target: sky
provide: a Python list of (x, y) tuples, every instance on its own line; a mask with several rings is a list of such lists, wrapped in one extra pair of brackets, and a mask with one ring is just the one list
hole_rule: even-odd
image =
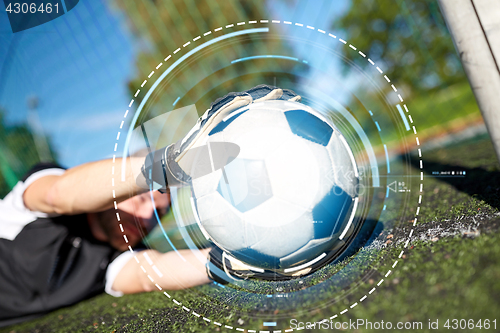
[(62, 165), (69, 167), (85, 162), (103, 158), (111, 154), (114, 137), (130, 98), (126, 84), (134, 73), (134, 58), (137, 52), (133, 38), (126, 28), (125, 19), (122, 14), (101, 1), (81, 1), (74, 9), (54, 20), (39, 26), (13, 34), (5, 11), (0, 11), (0, 105), (6, 112), (6, 122), (11, 123), (26, 123), (28, 114), (27, 99), (34, 95), (39, 99), (38, 116), (43, 132), (50, 137)]
[[(359, 84), (359, 78), (353, 71), (347, 74), (342, 72), (341, 60), (337, 57), (333, 57), (331, 53), (322, 52), (318, 49), (312, 49), (309, 43), (315, 43), (332, 50), (338, 51), (345, 46), (336, 39), (333, 39), (319, 33), (315, 30), (300, 28), (288, 32), (295, 40), (290, 44), (293, 49), (294, 56), (308, 61), (311, 66), (307, 75), (308, 82), (303, 84), (307, 91), (321, 90), (327, 93), (338, 101), (346, 103), (350, 97), (343, 92), (338, 91), (331, 83), (333, 77), (341, 79), (345, 89), (353, 92)], [(341, 29), (335, 26), (334, 21), (346, 13), (352, 3), (348, 0), (318, 0), (314, 1), (300, 0), (293, 1), (269, 1), (269, 7), (270, 15), (275, 19), (301, 23), (305, 26), (312, 26), (317, 29), (322, 29), (328, 33), (332, 33), (340, 38), (347, 38)], [(308, 43), (300, 42), (306, 39)], [(331, 86), (331, 91), (325, 91)]]
[[(125, 15), (107, 2), (101, 0), (81, 1), (75, 8), (58, 18), (42, 25), (13, 34), (5, 11), (0, 11), (0, 106), (5, 110), (7, 123), (28, 123), (28, 99), (34, 95), (39, 99), (38, 116), (40, 129), (49, 136), (58, 156), (58, 160), (64, 167), (70, 167), (86, 162), (108, 157), (112, 154), (117, 130), (130, 99), (127, 83), (135, 75), (135, 59), (143, 44), (136, 40), (127, 27)], [(314, 25), (329, 31), (336, 31), (331, 25), (332, 20), (347, 11), (349, 0), (334, 1), (323, 0), (319, 1), (269, 1), (269, 14), (274, 18)], [(320, 63), (334, 71), (338, 71), (338, 63), (325, 63), (321, 54), (311, 54), (305, 44), (294, 43), (294, 51), (299, 57)], [(295, 36), (313, 41), (322, 36), (302, 28)], [(325, 78), (317, 77), (318, 85)]]

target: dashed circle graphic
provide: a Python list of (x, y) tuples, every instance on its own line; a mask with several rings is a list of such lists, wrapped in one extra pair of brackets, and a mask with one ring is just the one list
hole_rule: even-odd
[[(239, 22), (235, 24), (229, 24), (204, 33), (183, 44), (169, 55), (152, 70), (141, 84), (140, 88), (136, 91), (128, 106), (130, 109), (146, 83), (153, 77), (160, 67), (169, 62), (172, 56), (203, 38), (209, 38), (224, 29), (230, 29), (248, 24), (250, 25), (259, 24), (281, 24), (300, 27), (315, 31), (338, 41), (351, 49), (362, 57), (380, 73), (390, 86), (402, 104), (404, 100), (398, 90), (381, 68), (371, 59), (367, 55), (345, 40), (327, 31), (297, 22), (274, 20), (264, 20), (253, 20), (246, 22)], [(139, 262), (136, 253), (130, 245), (121, 223), (116, 200), (114, 200), (114, 206), (118, 223), (124, 239), (128, 246), (129, 251), (133, 254), (136, 261), (152, 283), (167, 297), (178, 306), (195, 317), (218, 326), (229, 330), (244, 331), (243, 328), (226, 325), (210, 319), (185, 306), (166, 292), (155, 282), (154, 278), (147, 274), (145, 269)], [(336, 314), (317, 322), (320, 324), (336, 318), (354, 308), (360, 303), (367, 299), (367, 297), (375, 292), (377, 287), (381, 286), (387, 277), (392, 274), (408, 246), (414, 230), (413, 227), (409, 233), (403, 249), (391, 267), (377, 283), (368, 293), (361, 297), (358, 301)], [(421, 206), (423, 189), (423, 168), (422, 153), (420, 148), (418, 148), (420, 175), (419, 193), (417, 206), (414, 220), (412, 226), (416, 225)], [(120, 124), (114, 147), (112, 174), (112, 184), (113, 188), (115, 184), (114, 173), (115, 167), (116, 153), (120, 136), (125, 120), (129, 113), (129, 109), (127, 109)], [(417, 134), (417, 129), (413, 124), (413, 120), (406, 104), (403, 104), (404, 109), (410, 121), (415, 137), (417, 148), (420, 144)], [(146, 261), (151, 265), (154, 271), (160, 272), (150, 258), (146, 256)], [(246, 329), (249, 333), (269, 333), (269, 330), (256, 330)], [(291, 332), (298, 329), (290, 329), (281, 330), (273, 330), (272, 333)], [(116, 199), (115, 191), (113, 189), (112, 194), (114, 199)]]

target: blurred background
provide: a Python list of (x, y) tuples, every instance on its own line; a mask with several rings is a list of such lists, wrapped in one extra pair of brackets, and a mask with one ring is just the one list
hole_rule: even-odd
[[(436, 1), (426, 0), (399, 1), (393, 2), (370, 0), (306, 1), (201, 1), (197, 0), (147, 1), (118, 0), (114, 1), (82, 1), (68, 13), (48, 23), (13, 34), (5, 13), (0, 15), (0, 197), (4, 196), (32, 165), (40, 161), (54, 161), (68, 167), (111, 156), (117, 130), (130, 100), (143, 81), (165, 56), (184, 43), (205, 32), (226, 24), (255, 19), (285, 20), (307, 24), (337, 35), (367, 53), (397, 85), (417, 122), (421, 141), (436, 145), (453, 139), (455, 135), (474, 135), (486, 133), (480, 114)], [(371, 91), (350, 72), (349, 67), (356, 66), (363, 68), (370, 65), (360, 57), (348, 57), (349, 48), (337, 46), (338, 57), (332, 57), (325, 53), (312, 52), (306, 43), (290, 43), (268, 38), (249, 43), (241, 42), (207, 60), (195, 62), (184, 68), (175, 85), (169, 86), (150, 106), (149, 117), (162, 113), (179, 95), (184, 97), (177, 106), (192, 104), (193, 100), (199, 104), (198, 112), (204, 111), (213, 99), (224, 89), (236, 91), (246, 89), (255, 83), (273, 83), (277, 65), (282, 72), (308, 76), (309, 82), (324, 86), (334, 73), (353, 95), (362, 96), (381, 93)], [(258, 60), (227, 67), (222, 65), (251, 52), (257, 45), (261, 54), (292, 54), (297, 58), (318, 63), (327, 70), (317, 72), (299, 63)], [(208, 72), (211, 76), (240, 78), (223, 83), (215, 89), (208, 80), (200, 80), (193, 85), (191, 77)], [(294, 31), (294, 39), (314, 42), (320, 34), (303, 29)], [(363, 125), (371, 120), (360, 115), (357, 120)], [(241, 72), (254, 74), (250, 77), (241, 79)], [(288, 73), (280, 78), (281, 85), (286, 78), (293, 79)], [(350, 65), (338, 60), (342, 57), (349, 59)]]

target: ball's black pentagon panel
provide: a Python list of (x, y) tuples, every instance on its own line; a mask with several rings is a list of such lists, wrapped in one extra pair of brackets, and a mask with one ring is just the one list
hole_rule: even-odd
[(306, 111), (302, 110), (291, 110), (284, 113), (292, 132), (297, 135), (303, 138), (327, 147), (327, 145), (333, 133), (333, 129), (326, 123), (317, 117)]
[(333, 186), (332, 190), (314, 207), (312, 211), (314, 222), (314, 234), (315, 238), (325, 238), (330, 236), (339, 232), (343, 221), (345, 221), (346, 216), (352, 203), (352, 198), (338, 186)]

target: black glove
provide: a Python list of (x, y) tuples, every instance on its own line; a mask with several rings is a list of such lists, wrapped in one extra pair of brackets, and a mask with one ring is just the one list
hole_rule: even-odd
[(264, 271), (259, 269), (248, 266), (226, 254), (225, 252), (216, 246), (214, 246), (209, 253), (207, 265), (206, 263), (207, 274), (210, 279), (220, 284), (226, 284), (240, 280), (245, 280), (255, 276), (255, 275)]
[(207, 274), (210, 279), (222, 285), (238, 281), (251, 279), (272, 281), (289, 280), (296, 277), (299, 277), (303, 274), (283, 275), (273, 271), (250, 266), (236, 259), (222, 250), (214, 245), (209, 253), (207, 265), (206, 263)]
[[(147, 155), (141, 170), (142, 174), (137, 181), (138, 185), (146, 183), (150, 189), (154, 181), (162, 186), (161, 190), (165, 191), (168, 186), (182, 186), (188, 184), (192, 178), (200, 177), (214, 171), (210, 162), (208, 148), (203, 142), (213, 128), (229, 114), (249, 104), (269, 100), (281, 100), (300, 101), (301, 97), (290, 90), (267, 85), (259, 85), (243, 92), (232, 92), (212, 103), (210, 107), (198, 120), (196, 124), (183, 139), (164, 148), (152, 152)], [(210, 144), (214, 167), (217, 168), (218, 160), (221, 167), (231, 162), (239, 154), (239, 147), (230, 143), (214, 143), (219, 145)], [(213, 157), (218, 152), (219, 160)]]

